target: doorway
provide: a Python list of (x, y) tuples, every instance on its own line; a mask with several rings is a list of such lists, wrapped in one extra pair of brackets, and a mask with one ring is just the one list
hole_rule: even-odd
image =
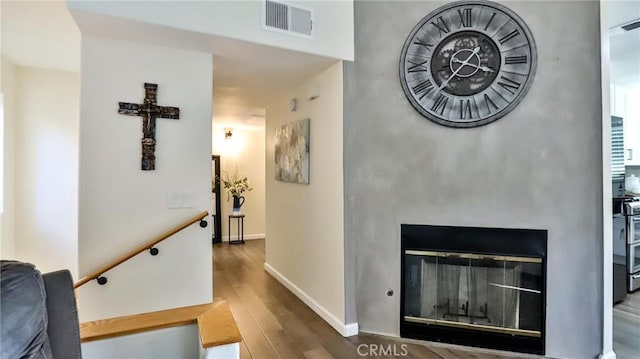
[[(613, 182), (612, 190), (614, 199), (612, 227), (605, 230), (611, 233), (612, 240), (605, 240), (605, 268), (604, 349), (605, 357), (611, 357), (614, 351), (617, 358), (626, 359), (640, 357), (640, 300), (640, 290), (631, 290), (633, 282), (632, 270), (628, 270), (629, 252), (632, 247), (631, 242), (626, 234), (630, 226), (625, 223), (626, 203), (640, 197), (640, 193), (632, 192), (624, 180), (632, 175), (640, 176), (640, 162), (638, 155), (640, 144), (640, 107), (636, 100), (640, 94), (640, 23), (640, 3), (631, 1), (609, 1), (601, 3), (603, 55), (603, 121), (611, 119), (621, 123), (619, 127), (613, 126), (610, 141), (617, 150), (611, 156), (611, 178), (605, 178), (605, 187)], [(611, 210), (605, 206), (604, 216), (611, 215)], [(613, 303), (607, 301), (607, 297), (613, 294)], [(613, 267), (613, 273), (606, 271)], [(621, 127), (619, 131), (614, 130)]]
[(212, 155), (212, 168), (213, 172), (212, 181), (212, 187), (213, 215), (212, 213), (213, 224), (212, 243), (214, 244), (222, 241), (221, 217), (222, 211), (221, 213), (220, 179), (220, 155)]

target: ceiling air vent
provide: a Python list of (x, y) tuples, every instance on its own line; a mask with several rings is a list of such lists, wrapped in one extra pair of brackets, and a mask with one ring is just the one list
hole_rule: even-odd
[(610, 28), (610, 35), (618, 35), (626, 33), (640, 28), (640, 19), (636, 19), (631, 21), (630, 21), (614, 27)]
[(306, 9), (280, 2), (269, 0), (263, 1), (263, 29), (309, 38), (313, 38), (313, 14), (311, 10)]
[(635, 29), (640, 28), (640, 20), (634, 22), (621, 26), (622, 30), (623, 29), (626, 31), (630, 31)]

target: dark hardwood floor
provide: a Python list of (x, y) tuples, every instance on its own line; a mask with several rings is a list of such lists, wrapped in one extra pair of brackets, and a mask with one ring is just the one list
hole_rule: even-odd
[(613, 344), (614, 350), (618, 359), (636, 359), (640, 358), (640, 290), (627, 295), (627, 298), (622, 302), (614, 306), (613, 313)]
[[(310, 359), (323, 358), (391, 358), (494, 359), (519, 357), (488, 350), (462, 350), (457, 347), (443, 344), (425, 345), (398, 339), (362, 334), (345, 339), (280, 283), (263, 270), (265, 240), (252, 240), (243, 245), (216, 244), (213, 251), (214, 275), (214, 297), (227, 300), (243, 338), (241, 345), (241, 359), (279, 358), (283, 359), (306, 358)], [(387, 355), (379, 355), (381, 346), (390, 351)]]

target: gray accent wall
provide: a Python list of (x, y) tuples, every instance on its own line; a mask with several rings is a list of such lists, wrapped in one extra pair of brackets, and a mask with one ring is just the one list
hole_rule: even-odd
[[(400, 227), (401, 223), (543, 229), (548, 230), (548, 260), (546, 354), (553, 357), (572, 358), (596, 357), (602, 346), (602, 164), (599, 2), (516, 1), (502, 3), (520, 15), (532, 31), (538, 50), (538, 67), (532, 87), (524, 99), (511, 113), (494, 123), (474, 129), (453, 129), (438, 125), (420, 116), (409, 103), (400, 86), (398, 71), (399, 56), (404, 40), (421, 18), (444, 3), (429, 1), (355, 1), (355, 61), (344, 65), (344, 141), (346, 322), (357, 320), (361, 331), (399, 336), (400, 254)], [(389, 288), (396, 292), (391, 298), (384, 293)]]

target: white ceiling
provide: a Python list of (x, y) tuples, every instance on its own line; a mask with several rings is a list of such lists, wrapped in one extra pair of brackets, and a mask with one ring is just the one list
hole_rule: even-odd
[(338, 60), (325, 57), (286, 50), (237, 40), (191, 33), (184, 31), (92, 14), (77, 13), (72, 16), (67, 9), (65, 1), (58, 0), (40, 1), (7, 1), (0, 1), (2, 44), (2, 55), (7, 57), (18, 65), (78, 72), (80, 68), (80, 27), (84, 33), (204, 51), (215, 51), (214, 62), (214, 84), (213, 110), (215, 119), (220, 118), (226, 122), (240, 122), (250, 126), (263, 120), (265, 108), (283, 96), (286, 92), (327, 68)]
[(3, 1), (0, 4), (1, 18), (0, 22), (2, 54), (17, 64), (25, 66), (78, 72), (80, 67), (80, 32), (67, 9), (64, 1)]
[[(264, 109), (291, 88), (335, 63), (333, 59), (255, 44), (216, 37), (183, 33), (176, 35), (176, 31), (155, 26), (146, 26), (147, 34), (141, 31), (141, 24), (134, 24), (117, 19), (86, 15), (76, 19), (84, 31), (100, 35), (106, 35), (147, 42), (148, 38), (158, 39), (175, 46), (185, 46), (189, 42), (202, 49), (203, 45), (211, 49), (215, 48), (214, 69), (214, 116), (225, 117), (230, 120), (253, 121), (264, 115)], [(2, 0), (0, 4), (1, 22), (2, 54), (19, 65), (79, 72), (80, 64), (80, 32), (64, 1), (60, 0), (37, 1), (19, 0), (10, 1)], [(640, 82), (640, 29), (624, 34), (610, 37), (612, 82), (629, 85)], [(640, 18), (640, 0), (617, 0), (608, 2), (608, 24), (610, 28)]]

